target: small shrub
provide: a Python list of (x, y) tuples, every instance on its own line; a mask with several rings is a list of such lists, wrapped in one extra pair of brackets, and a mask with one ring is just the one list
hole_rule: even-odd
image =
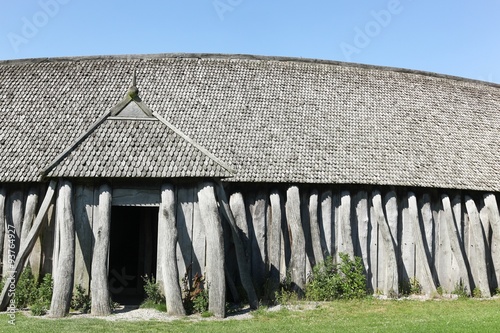
[(76, 285), (76, 290), (71, 301), (71, 308), (77, 311), (79, 311), (83, 313), (89, 313), (91, 309), (91, 299), (90, 295), (87, 294), (85, 289), (80, 285)]
[(37, 291), (37, 284), (32, 273), (30, 266), (26, 266), (19, 277), (18, 282), (16, 286), (14, 298), (17, 308), (22, 309), (27, 307), (36, 301)]
[(455, 286), (454, 291), (453, 289), (452, 294), (454, 294), (458, 296), (460, 298), (465, 298), (469, 297), (469, 292), (468, 294), (467, 288), (464, 284), (462, 280), (460, 280)]
[(284, 305), (297, 303), (300, 297), (297, 292), (292, 287), (291, 275), (290, 271), (287, 271), (286, 275), (284, 280), (280, 282), (279, 291), (276, 291), (275, 296), (275, 304), (279, 304)]
[(442, 296), (444, 292), (443, 288), (441, 287), (443, 286), (437, 286), (436, 290), (438, 294), (438, 295)]
[(31, 303), (30, 309), (32, 314), (36, 316), (40, 316), (45, 315), (50, 307), (52, 297), (53, 289), (53, 282), (51, 274), (45, 274), (42, 280), (39, 284), (37, 288), (36, 295), (36, 299), (32, 305)]
[(365, 297), (367, 292), (366, 282), (366, 278), (363, 272), (363, 267), (361, 258), (357, 257), (352, 261), (347, 254), (340, 253), (341, 262), (338, 264), (334, 264), (332, 258), (328, 257), (324, 262), (315, 266), (309, 281), (306, 287), (306, 297), (311, 300), (318, 301), (329, 301), (337, 299), (352, 299)]
[(165, 298), (161, 291), (160, 290), (158, 283), (156, 282), (154, 277), (148, 277), (148, 275), (147, 275), (143, 277), (142, 276), (144, 283), (145, 281), (144, 290), (146, 294), (146, 298), (145, 302), (149, 302), (155, 304), (160, 304), (165, 303)]
[(422, 293), (422, 287), (420, 283), (417, 278), (413, 277), (411, 277), (409, 282), (410, 284), (410, 294), (419, 295)]
[(482, 294), (481, 290), (478, 287), (474, 288), (474, 289), (472, 293), (472, 296), (475, 298), (482, 298)]
[(204, 282), (204, 277), (196, 273), (192, 280), (191, 288), (189, 285), (189, 276), (187, 271), (183, 280), (183, 303), (187, 313), (190, 314), (198, 312), (198, 313), (202, 313), (208, 310), (209, 297), (208, 294), (208, 288), (203, 288)]

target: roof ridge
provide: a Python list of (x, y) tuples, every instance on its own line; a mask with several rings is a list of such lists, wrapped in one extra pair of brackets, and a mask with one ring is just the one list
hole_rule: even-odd
[(335, 60), (319, 59), (303, 57), (258, 55), (244, 54), (206, 53), (157, 53), (155, 54), (137, 54), (109, 55), (53, 57), (32, 58), (5, 60), (0, 60), (0, 66), (4, 66), (20, 64), (32, 64), (50, 62), (76, 62), (94, 60), (138, 60), (161, 59), (174, 59), (178, 58), (193, 59), (240, 60), (266, 61), (287, 62), (306, 63), (322, 65), (329, 65), (345, 67), (351, 67), (363, 69), (371, 69), (399, 73), (404, 73), (452, 80), (457, 81), (475, 83), (500, 88), (500, 83), (497, 83), (447, 74), (442, 74), (429, 71), (379, 65), (375, 65), (341, 61)]
[(180, 136), (186, 141), (195, 147), (201, 152), (208, 157), (218, 164), (227, 171), (232, 174), (234, 174), (237, 172), (227, 164), (205, 148), (192, 139), (186, 135), (163, 117), (157, 112), (153, 110), (153, 116), (161, 122), (168, 127), (178, 135)]

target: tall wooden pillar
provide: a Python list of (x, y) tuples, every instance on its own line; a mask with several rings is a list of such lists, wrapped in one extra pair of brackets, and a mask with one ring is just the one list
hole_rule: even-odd
[(112, 193), (111, 186), (104, 184), (99, 189), (99, 198), (98, 215), (96, 223), (95, 243), (93, 252), (91, 276), (91, 295), (92, 299), (91, 312), (93, 315), (100, 316), (109, 315), (111, 312), (109, 301), (110, 296), (108, 282), (108, 261), (110, 238), (111, 209)]
[(72, 186), (69, 181), (63, 180), (60, 184), (57, 198), (56, 211), (57, 227), (59, 228), (60, 244), (60, 249), (58, 263), (55, 269), (57, 273), (54, 279), (54, 287), (51, 305), (51, 316), (56, 318), (63, 317), (69, 313), (71, 299), (74, 279), (75, 244), (74, 221), (71, 204), (72, 202)]

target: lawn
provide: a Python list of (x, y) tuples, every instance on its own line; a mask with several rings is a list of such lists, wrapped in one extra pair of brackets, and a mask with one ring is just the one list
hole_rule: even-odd
[(320, 303), (311, 310), (298, 310), (266, 311), (262, 309), (255, 311), (251, 319), (241, 320), (206, 320), (193, 320), (189, 318), (169, 322), (151, 321), (109, 321), (101, 319), (76, 318), (67, 318), (58, 320), (32, 317), (17, 314), (15, 326), (9, 324), (7, 313), (0, 314), (0, 332), (63, 332), (67, 333), (76, 332), (195, 332), (299, 332), (460, 332), (492, 332), (500, 330), (500, 299), (481, 300), (473, 299), (419, 301), (413, 300), (379, 300), (370, 298), (356, 301), (338, 301), (327, 303)]

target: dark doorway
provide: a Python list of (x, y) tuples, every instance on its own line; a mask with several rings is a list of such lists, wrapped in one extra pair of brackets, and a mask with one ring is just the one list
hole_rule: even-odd
[(142, 276), (156, 277), (157, 245), (157, 231), (158, 215), (159, 209), (155, 207), (117, 206), (113, 206), (111, 214), (110, 244), (109, 265), (109, 273), (108, 277), (110, 290), (113, 300), (121, 304), (140, 304), (144, 299), (144, 282)]

